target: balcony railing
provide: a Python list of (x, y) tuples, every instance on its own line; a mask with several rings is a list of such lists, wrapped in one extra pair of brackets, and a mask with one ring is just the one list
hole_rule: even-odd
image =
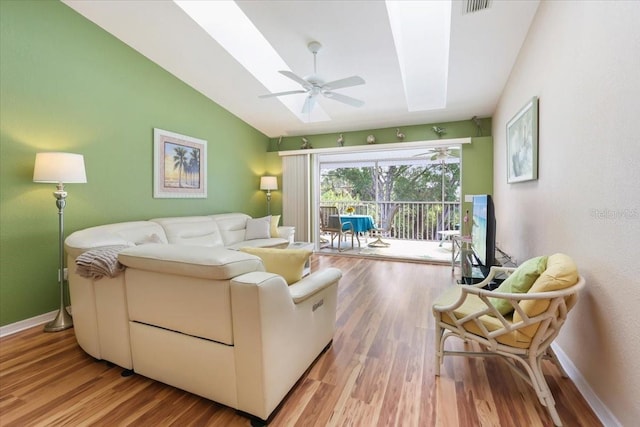
[(388, 201), (374, 202), (337, 202), (321, 201), (321, 206), (336, 206), (340, 213), (344, 213), (347, 207), (354, 206), (356, 214), (371, 215), (378, 226), (382, 225), (394, 206), (400, 206), (393, 219), (391, 231), (391, 237), (407, 240), (441, 240), (437, 232), (443, 230), (455, 230), (460, 228), (460, 202), (392, 202)]

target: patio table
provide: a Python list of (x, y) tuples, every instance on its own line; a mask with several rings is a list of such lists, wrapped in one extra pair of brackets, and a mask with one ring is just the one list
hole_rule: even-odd
[(329, 215), (329, 224), (333, 226), (334, 224), (337, 228), (338, 224), (336, 221), (344, 223), (350, 222), (353, 227), (353, 231), (356, 233), (365, 233), (375, 228), (375, 224), (372, 215), (357, 215)]

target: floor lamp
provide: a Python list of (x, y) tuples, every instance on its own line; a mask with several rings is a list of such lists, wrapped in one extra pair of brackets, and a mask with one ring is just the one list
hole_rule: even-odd
[(64, 228), (64, 220), (63, 216), (67, 193), (64, 189), (64, 183), (86, 183), (86, 176), (83, 156), (79, 154), (55, 152), (36, 153), (33, 181), (39, 183), (57, 183), (57, 189), (53, 194), (56, 199), (56, 205), (58, 209), (59, 232), (58, 236), (59, 252), (59, 263), (58, 278), (60, 294), (60, 308), (54, 320), (46, 324), (44, 330), (49, 333), (67, 329), (73, 326), (73, 320), (65, 308), (64, 297)]
[(267, 215), (271, 214), (270, 208), (271, 196), (271, 190), (278, 190), (277, 181), (277, 177), (273, 176), (262, 176), (260, 183), (260, 189), (267, 191), (266, 195), (267, 199)]

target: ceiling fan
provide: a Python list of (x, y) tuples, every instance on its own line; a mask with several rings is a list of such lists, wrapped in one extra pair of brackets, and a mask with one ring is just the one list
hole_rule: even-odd
[(303, 89), (261, 95), (260, 98), (265, 98), (296, 94), (306, 93), (307, 95), (302, 111), (303, 115), (311, 112), (316, 101), (318, 95), (356, 107), (361, 107), (365, 103), (355, 98), (334, 92), (333, 90), (365, 84), (365, 81), (359, 76), (353, 76), (325, 83), (324, 80), (317, 75), (316, 64), (316, 56), (322, 46), (319, 42), (313, 41), (308, 44), (308, 48), (312, 53), (314, 57), (314, 72), (312, 75), (302, 78), (290, 71), (284, 70), (278, 71), (283, 75), (293, 80), (301, 85)]
[(415, 155), (414, 157), (424, 157), (429, 156), (430, 160), (435, 161), (445, 161), (451, 158), (460, 158), (460, 147), (434, 147), (423, 153)]

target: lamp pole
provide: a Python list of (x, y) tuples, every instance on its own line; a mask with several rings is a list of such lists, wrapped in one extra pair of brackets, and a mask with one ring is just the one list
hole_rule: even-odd
[(270, 207), (271, 199), (271, 191), (272, 190), (268, 189), (266, 194), (267, 206), (267, 215), (270, 215), (271, 213)]
[(54, 320), (46, 324), (44, 328), (45, 332), (55, 332), (67, 329), (73, 326), (73, 322), (72, 318), (66, 310), (64, 298), (64, 248), (63, 244), (64, 238), (64, 209), (66, 205), (66, 201), (67, 193), (64, 189), (64, 183), (57, 183), (57, 189), (53, 194), (56, 199), (56, 205), (58, 209), (58, 217), (59, 233), (58, 237), (59, 243), (59, 262), (58, 279), (60, 291), (60, 308)]

